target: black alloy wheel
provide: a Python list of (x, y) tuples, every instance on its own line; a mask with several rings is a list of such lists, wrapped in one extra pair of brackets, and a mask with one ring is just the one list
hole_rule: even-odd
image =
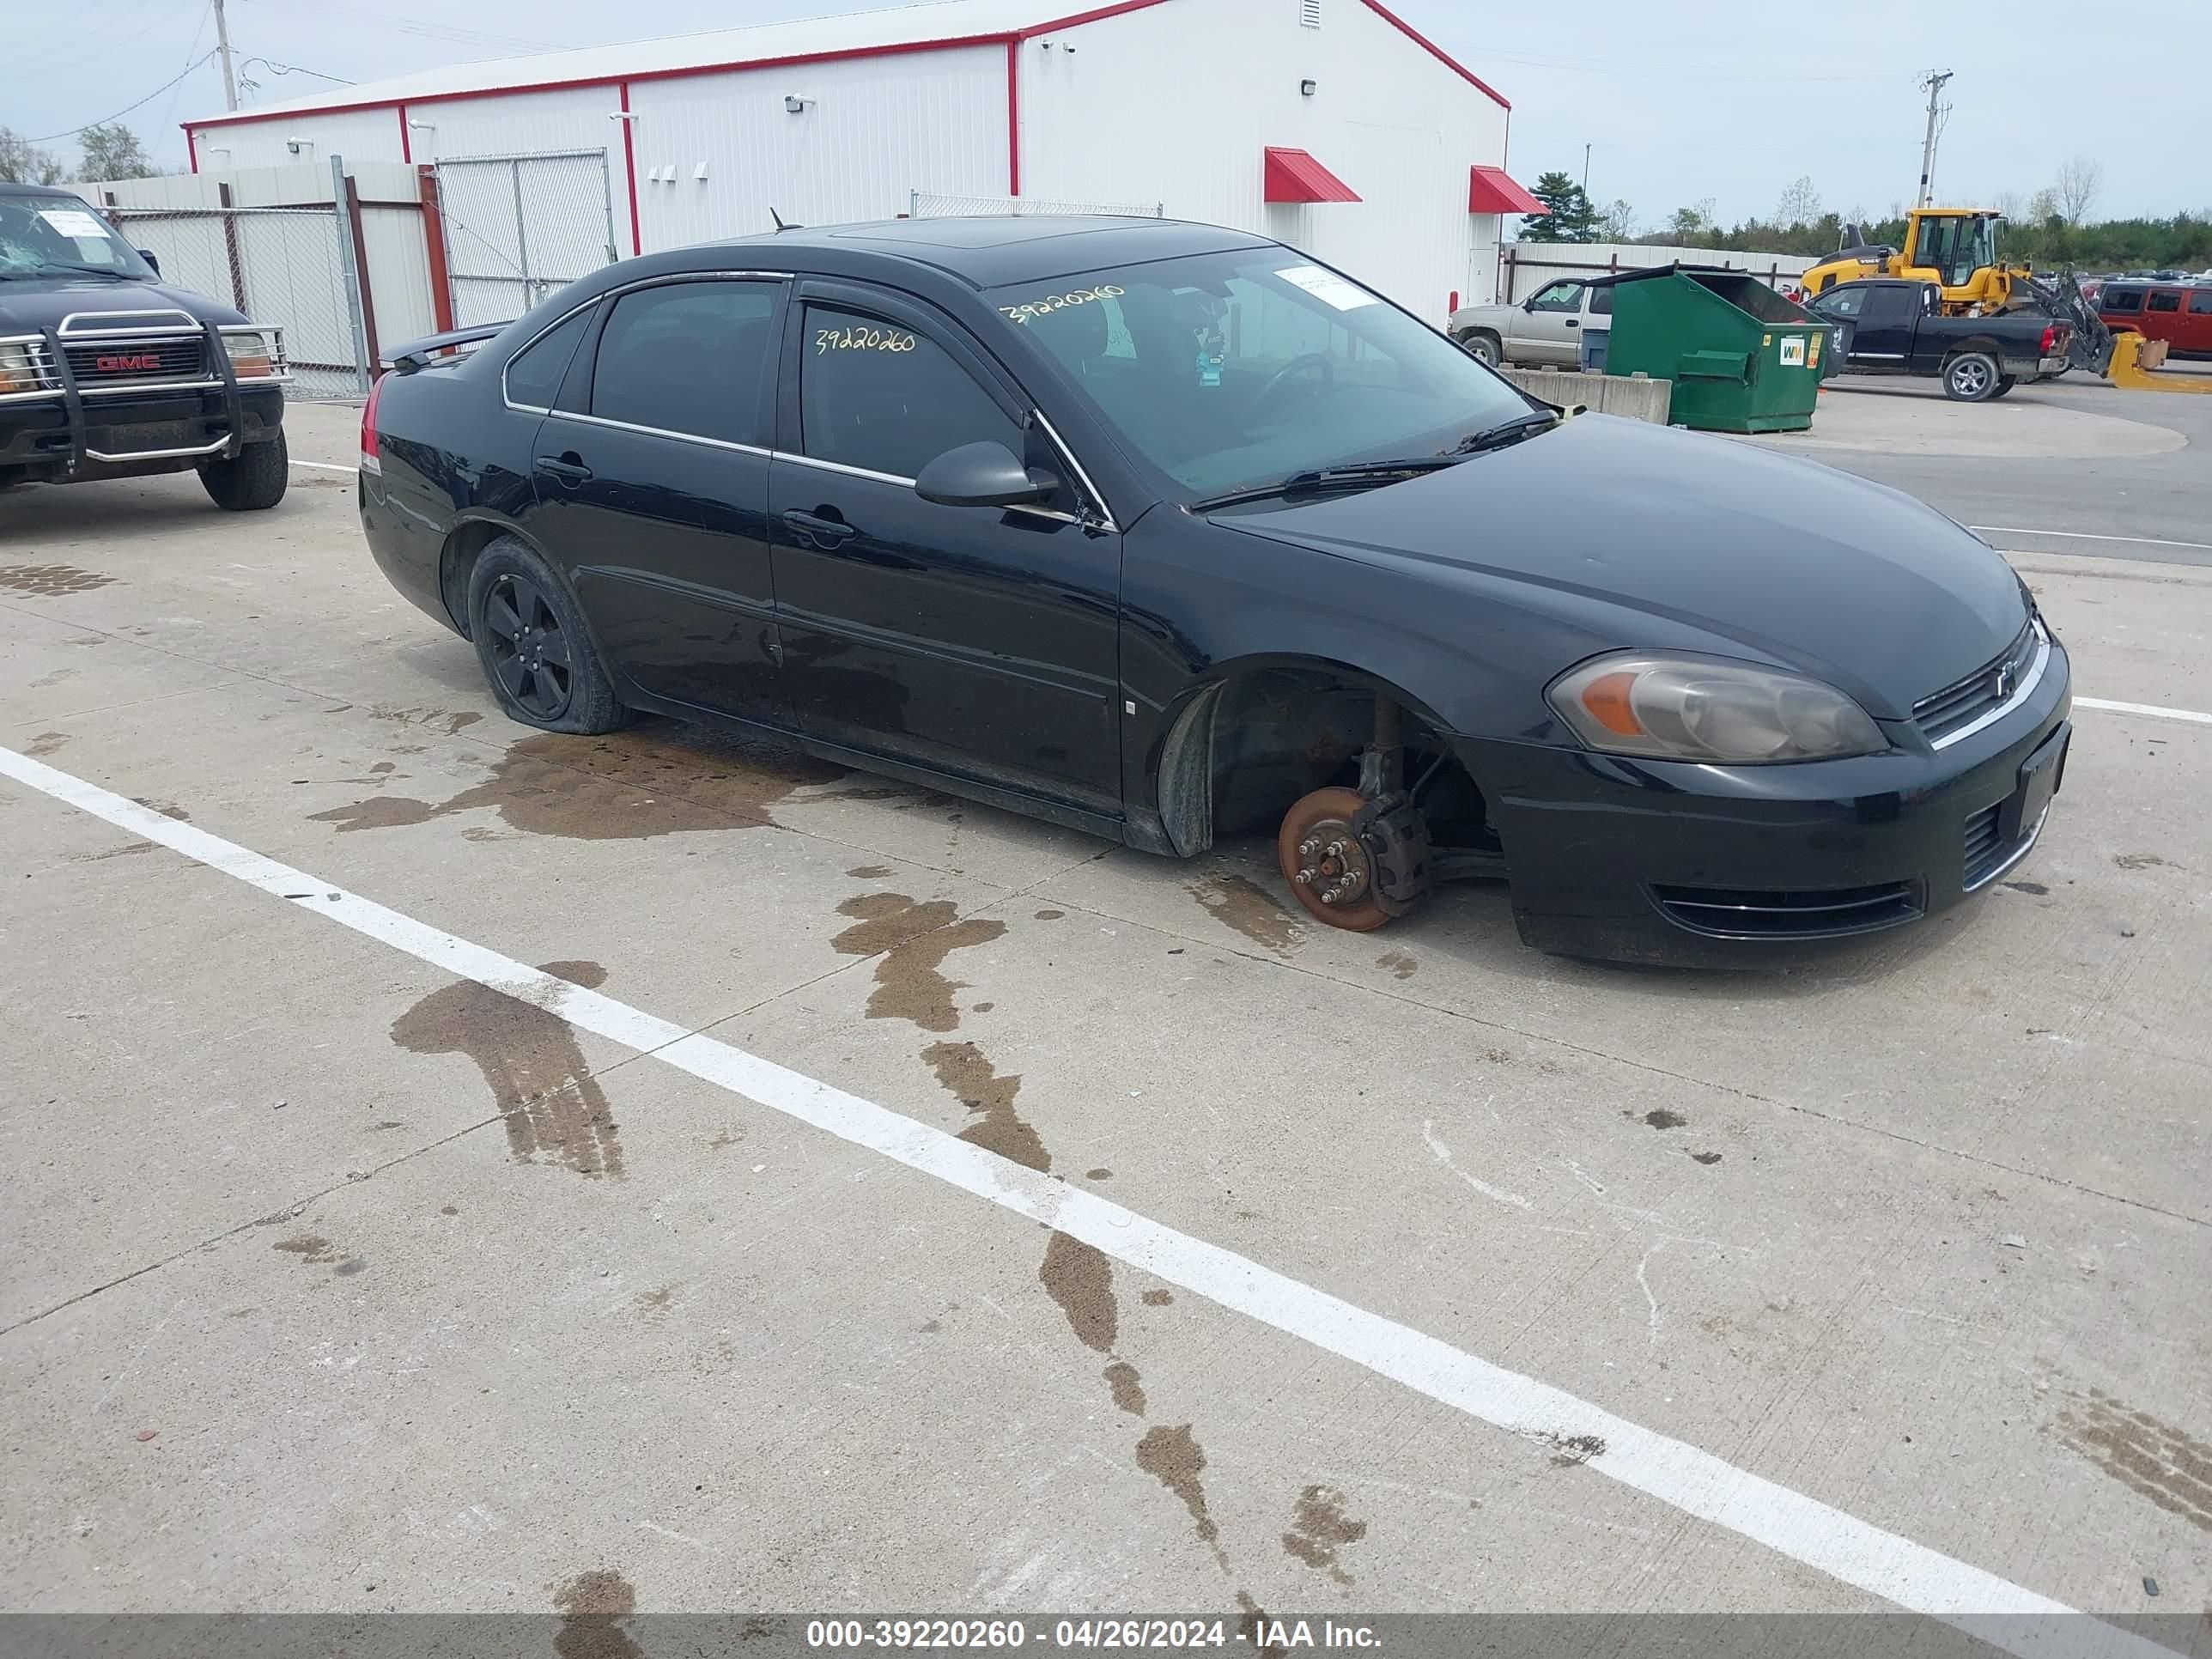
[(520, 709), (538, 721), (556, 722), (568, 709), (574, 685), (574, 668), (569, 641), (546, 595), (526, 576), (510, 573), (497, 577), (485, 598), (483, 611), (489, 665), (501, 689)]

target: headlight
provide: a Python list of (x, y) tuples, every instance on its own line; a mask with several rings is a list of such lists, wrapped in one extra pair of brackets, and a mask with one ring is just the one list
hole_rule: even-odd
[(21, 344), (0, 344), (0, 394), (40, 390), (41, 380), (37, 368), (33, 366), (27, 347)]
[(260, 331), (223, 334), (234, 374), (241, 379), (271, 377), (277, 372), (270, 340)]
[(1780, 763), (1835, 757), (1880, 751), (1890, 746), (1873, 720), (1854, 701), (1826, 684), (1790, 672), (1717, 659), (1626, 653), (1595, 659), (1554, 681), (1546, 695), (1552, 706), (1590, 748), (1610, 753), (1722, 763)]

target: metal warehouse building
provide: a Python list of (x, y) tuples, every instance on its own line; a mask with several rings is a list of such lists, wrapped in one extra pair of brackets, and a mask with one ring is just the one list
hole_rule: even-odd
[(1537, 207), (1504, 172), (1510, 106), (1486, 83), (1374, 0), (1129, 0), (1054, 16), (1054, 0), (945, 0), (927, 4), (456, 66), (185, 124), (194, 172), (216, 173), (317, 162), (434, 164), (443, 233), (431, 249), (444, 313), (461, 323), (511, 316), (554, 287), (612, 258), (771, 228), (774, 220), (817, 224), (917, 214), (1103, 209), (1220, 222), (1297, 244), (1440, 322), (1455, 299), (1488, 300), (1494, 288), (1502, 216)]

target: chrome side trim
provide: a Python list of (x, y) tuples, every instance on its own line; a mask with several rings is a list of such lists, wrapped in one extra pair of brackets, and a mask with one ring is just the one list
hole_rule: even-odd
[(913, 477), (894, 475), (780, 450), (770, 451), (771, 459), (909, 488), (916, 482)]
[(2051, 653), (2051, 639), (2039, 619), (2033, 623), (2039, 644), (2037, 654), (2009, 697), (1988, 709), (1974, 720), (1931, 742), (1931, 747), (1938, 752), (1979, 732), (2005, 716), (2037, 687), (2047, 669)]
[(86, 448), (83, 453), (88, 459), (106, 463), (127, 463), (143, 460), (204, 457), (213, 454), (228, 447), (232, 439), (228, 434), (210, 443), (199, 446), (119, 453), (110, 453)]
[[(1070, 447), (1041, 410), (1032, 409), (1033, 416), (1053, 445), (1074, 473), (1080, 493), (1087, 497), (1098, 514), (1095, 527), (1109, 533), (1119, 533), (1119, 527), (1103, 497)], [(1064, 517), (1075, 515), (1053, 514)]]
[(520, 412), (537, 413), (552, 418), (663, 438), (743, 453), (765, 457), (772, 453), (768, 448), (743, 443), (564, 410), (510, 404), (507, 406)]
[(1961, 890), (1967, 893), (1978, 891), (1996, 880), (2023, 860), (2034, 847), (2046, 823), (2050, 808), (2046, 806), (2034, 825), (2011, 853), (1979, 879), (1965, 885)]

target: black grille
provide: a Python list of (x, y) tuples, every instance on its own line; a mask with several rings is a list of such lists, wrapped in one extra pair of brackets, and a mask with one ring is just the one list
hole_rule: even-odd
[(203, 337), (180, 338), (64, 344), (64, 349), (71, 374), (82, 388), (93, 388), (109, 384), (130, 384), (149, 380), (195, 380), (205, 377), (205, 342)]
[(1924, 908), (1918, 883), (1906, 881), (1847, 889), (1802, 890), (1737, 890), (1675, 885), (1658, 885), (1652, 890), (1663, 912), (1678, 923), (1699, 933), (1733, 937), (1818, 938), (1873, 931), (1914, 920), (1922, 915)]
[(1960, 680), (1915, 702), (1914, 715), (1924, 734), (1932, 743), (1966, 726), (2011, 696), (2033, 662), (2040, 643), (2033, 622), (2030, 622), (2002, 655)]
[(1974, 813), (1966, 819), (1964, 833), (1964, 886), (1970, 890), (1988, 882), (2013, 850), (2001, 842), (2001, 817), (2003, 803), (2000, 801)]

